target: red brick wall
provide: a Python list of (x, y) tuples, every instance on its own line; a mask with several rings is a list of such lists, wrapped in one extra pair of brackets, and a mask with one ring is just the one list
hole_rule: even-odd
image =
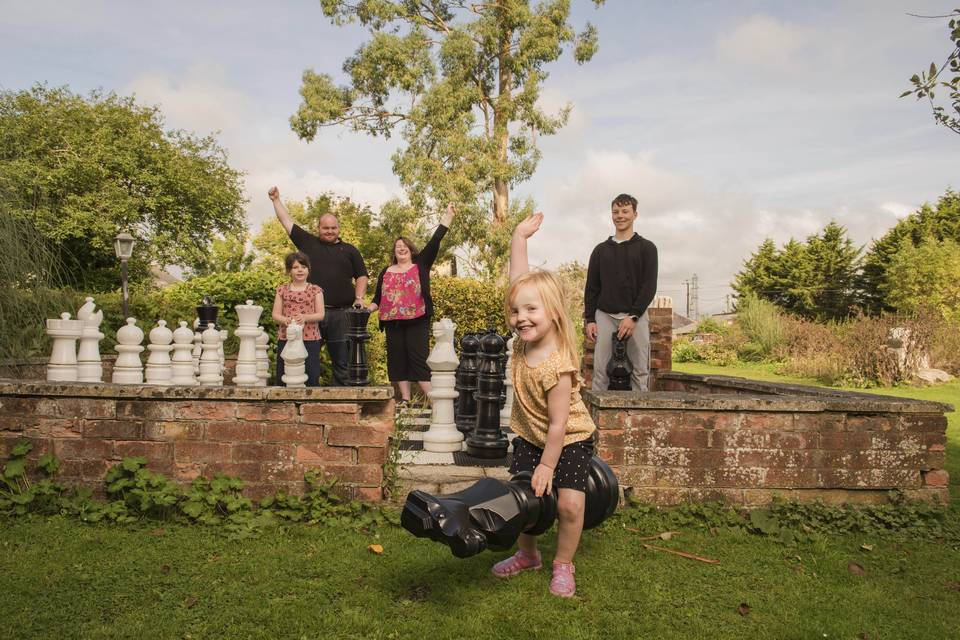
[(366, 500), (381, 499), (382, 471), (389, 435), (394, 429), (394, 403), (389, 388), (286, 389), (282, 388), (164, 388), (143, 386), (9, 383), (0, 382), (0, 459), (7, 458), (13, 443), (25, 437), (33, 443), (32, 458), (52, 451), (62, 462), (58, 477), (63, 482), (100, 488), (107, 469), (125, 457), (142, 455), (148, 459), (148, 467), (185, 483), (200, 475), (209, 477), (221, 473), (242, 478), (248, 484), (245, 493), (253, 498), (271, 494), (282, 488), (300, 494), (304, 489), (303, 475), (310, 468), (338, 481), (345, 494)]
[(875, 395), (867, 401), (857, 395), (819, 397), (718, 394), (662, 393), (635, 396), (633, 404), (586, 392), (585, 398), (600, 431), (599, 454), (615, 469), (623, 489), (650, 503), (673, 504), (688, 501), (718, 500), (749, 505), (768, 503), (777, 494), (789, 499), (820, 499), (833, 502), (883, 502), (891, 489), (902, 489), (909, 498), (949, 500), (945, 467), (946, 420), (941, 404), (890, 399), (885, 411)]

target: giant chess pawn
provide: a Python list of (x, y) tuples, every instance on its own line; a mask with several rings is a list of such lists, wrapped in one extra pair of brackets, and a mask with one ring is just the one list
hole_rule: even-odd
[(260, 329), (257, 324), (263, 311), (263, 307), (253, 304), (253, 300), (247, 300), (245, 305), (236, 305), (235, 309), (238, 316), (238, 326), (234, 333), (240, 339), (239, 344), (235, 374), (233, 381), (238, 386), (258, 386), (256, 342), (260, 334)]
[(177, 329), (173, 331), (173, 338), (172, 373), (170, 384), (175, 385), (194, 386), (198, 384), (194, 370), (193, 360), (192, 356), (194, 333), (187, 325), (187, 321), (180, 321)]
[(281, 381), (288, 387), (305, 387), (305, 383), (308, 377), (305, 371), (305, 361), (308, 353), (304, 344), (302, 335), (303, 329), (302, 325), (292, 321), (287, 327), (286, 331), (287, 341), (280, 355), (284, 362), (284, 374)]
[(456, 407), (455, 421), (458, 430), (466, 436), (470, 434), (475, 426), (477, 411), (475, 394), (477, 390), (477, 377), (479, 365), (478, 352), (480, 344), (478, 334), (468, 333), (461, 338), (460, 347), (460, 361), (456, 373), (456, 384), (455, 388), (458, 392)]
[(269, 334), (265, 330), (263, 326), (258, 326), (259, 333), (256, 339), (256, 353), (257, 373), (258, 381), (256, 386), (267, 386), (270, 374), (269, 344), (270, 340)]
[(509, 443), (500, 428), (500, 402), (502, 383), (500, 358), (505, 347), (503, 339), (495, 332), (490, 332), (482, 336), (480, 342), (481, 350), (481, 362), (478, 374), (478, 383), (476, 395), (476, 426), (466, 440), (466, 450), (472, 456), (489, 459), (502, 458), (506, 456)]
[(147, 384), (162, 386), (167, 386), (171, 384), (172, 372), (172, 364), (170, 354), (172, 350), (173, 332), (168, 328), (165, 320), (159, 319), (156, 327), (149, 332), (149, 342), (147, 347), (149, 355), (146, 365), (145, 380)]
[(200, 370), (199, 383), (203, 386), (222, 386), (223, 380), (220, 361), (221, 335), (214, 325), (209, 324), (202, 334), (202, 351), (199, 366)]
[(448, 318), (433, 323), (433, 334), (435, 338), (435, 346), (426, 361), (431, 370), (431, 390), (429, 394), (432, 407), (432, 416), (429, 430), (423, 434), (423, 449), (432, 452), (452, 452), (461, 450), (464, 437), (457, 429), (454, 418), (454, 399), (459, 395), (455, 388), (455, 371), (459, 363), (453, 344), (456, 325)]
[(77, 312), (77, 319), (83, 322), (83, 326), (77, 356), (78, 376), (77, 380), (81, 382), (102, 382), (103, 370), (99, 346), (99, 342), (106, 336), (98, 330), (104, 318), (101, 310), (95, 310), (94, 298), (86, 296), (85, 303)]
[(119, 384), (143, 384), (143, 367), (139, 354), (145, 349), (141, 344), (144, 338), (144, 333), (136, 324), (136, 318), (126, 318), (126, 324), (119, 329), (117, 333), (115, 350), (119, 353), (114, 365), (111, 382)]
[(70, 313), (64, 311), (59, 319), (46, 319), (46, 332), (53, 340), (51, 354), (47, 368), (47, 381), (73, 382), (78, 380), (77, 340), (81, 337), (83, 330), (83, 322), (79, 320), (73, 320)]

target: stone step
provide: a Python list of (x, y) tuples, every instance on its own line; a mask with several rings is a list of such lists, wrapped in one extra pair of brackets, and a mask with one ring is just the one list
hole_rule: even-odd
[[(448, 494), (463, 490), (485, 477), (490, 477), (502, 480), (509, 480), (509, 471), (504, 467), (471, 467), (448, 465), (419, 464), (401, 466), (399, 470), (400, 491), (391, 499), (395, 502), (402, 503), (410, 491), (421, 490), (434, 495)], [(438, 455), (450, 455), (452, 460), (452, 454), (434, 454)]]

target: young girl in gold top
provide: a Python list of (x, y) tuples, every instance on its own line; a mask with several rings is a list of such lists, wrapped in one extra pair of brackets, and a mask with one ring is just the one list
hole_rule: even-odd
[[(557, 489), (559, 520), (557, 547), (550, 590), (555, 596), (572, 597), (575, 591), (573, 556), (578, 546), (583, 526), (586, 484), (590, 460), (592, 456), (595, 427), (579, 394), (578, 357), (573, 326), (563, 307), (562, 285), (557, 276), (547, 271), (529, 271), (526, 242), (538, 229), (544, 216), (540, 212), (527, 218), (516, 227), (511, 244), (510, 269), (511, 285), (507, 296), (506, 309), (509, 323), (518, 336), (514, 349), (513, 362), (514, 399), (511, 426), (516, 434), (511, 472), (532, 471), (532, 487), (538, 497)], [(542, 567), (535, 536), (520, 534), (517, 554), (494, 565), (492, 571), (495, 576), (505, 578)]]

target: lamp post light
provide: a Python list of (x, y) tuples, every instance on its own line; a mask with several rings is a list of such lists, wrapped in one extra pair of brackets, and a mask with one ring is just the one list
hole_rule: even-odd
[(128, 278), (127, 269), (127, 262), (132, 255), (133, 247), (135, 243), (134, 237), (127, 233), (120, 233), (115, 238), (115, 244), (114, 244), (116, 255), (121, 262), (122, 300), (122, 305), (123, 317), (127, 318), (129, 314), (128, 305), (128, 301), (129, 297), (127, 283)]

